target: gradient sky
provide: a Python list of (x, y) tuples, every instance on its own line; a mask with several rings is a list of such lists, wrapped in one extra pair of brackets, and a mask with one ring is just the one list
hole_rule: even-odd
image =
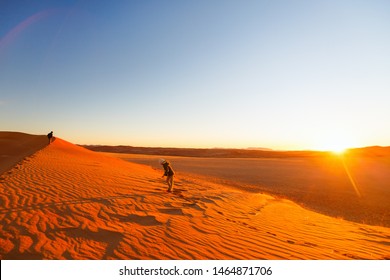
[(77, 144), (118, 144), (138, 146), (183, 147), (265, 147), (277, 149), (326, 149), (341, 145), (349, 146), (390, 145), (390, 1), (367, 0), (333, 1), (216, 1), (31, 1), (0, 0), (0, 130), (44, 134), (52, 130), (59, 137)]

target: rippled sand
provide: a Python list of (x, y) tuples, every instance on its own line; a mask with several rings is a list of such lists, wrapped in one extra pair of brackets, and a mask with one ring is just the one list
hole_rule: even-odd
[(60, 139), (27, 158), (11, 169), (0, 176), (0, 259), (386, 259), (390, 258), (389, 250), (390, 228), (370, 226), (325, 216), (305, 209), (290, 201), (266, 195), (246, 192), (186, 175), (178, 176), (174, 194), (167, 193), (165, 184), (161, 176), (163, 171), (86, 150)]

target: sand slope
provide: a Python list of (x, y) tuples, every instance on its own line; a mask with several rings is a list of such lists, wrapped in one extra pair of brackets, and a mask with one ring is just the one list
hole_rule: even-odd
[(15, 132), (0, 132), (0, 174), (7, 171), (24, 158), (33, 154), (37, 151), (43, 148), (48, 144), (48, 140), (46, 136), (42, 135), (32, 135), (23, 133)]
[[(257, 193), (264, 192), (278, 197), (282, 197), (291, 200), (308, 209), (327, 215), (360, 223), (390, 227), (390, 156), (385, 154), (378, 156), (366, 156), (338, 155), (330, 154), (307, 158), (303, 157), (291, 158), (230, 158), (226, 159), (218, 158), (186, 157), (164, 157), (171, 161), (176, 171), (182, 175), (186, 174), (190, 176), (243, 190)], [(112, 153), (105, 154), (116, 157), (135, 163), (148, 165), (154, 168), (160, 168), (158, 162), (159, 155), (148, 155)]]
[(291, 202), (266, 195), (244, 192), (191, 177), (178, 175), (175, 194), (165, 193), (166, 188), (161, 178), (162, 171), (99, 154), (57, 139), (54, 143), (28, 158), (20, 165), (0, 177), (0, 259), (7, 259), (381, 259), (390, 258), (390, 228), (363, 225), (329, 217), (306, 210)]

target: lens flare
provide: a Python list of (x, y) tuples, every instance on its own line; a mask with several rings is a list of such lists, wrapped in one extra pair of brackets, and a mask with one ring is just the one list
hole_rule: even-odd
[(345, 161), (344, 157), (342, 157), (341, 160), (343, 164), (344, 169), (348, 177), (350, 182), (354, 189), (358, 197), (361, 197), (361, 194), (356, 183), (356, 182), (353, 177), (348, 166)]

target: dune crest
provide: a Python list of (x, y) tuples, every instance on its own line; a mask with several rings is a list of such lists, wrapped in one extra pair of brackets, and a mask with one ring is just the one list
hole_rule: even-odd
[(292, 202), (266, 195), (244, 192), (218, 184), (187, 176), (178, 175), (174, 194), (168, 194), (162, 177), (162, 170), (156, 170), (90, 151), (57, 138), (55, 142), (26, 159), (22, 163), (0, 177), (0, 259), (7, 259), (384, 259), (389, 258), (390, 228), (363, 225), (329, 217), (306, 210)]

